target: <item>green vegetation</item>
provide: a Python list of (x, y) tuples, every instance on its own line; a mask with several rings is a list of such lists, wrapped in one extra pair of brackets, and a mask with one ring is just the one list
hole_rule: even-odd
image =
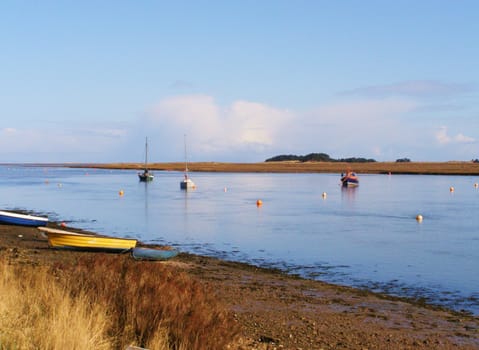
[(333, 162), (354, 163), (358, 163), (377, 162), (373, 159), (359, 158), (353, 157), (349, 158), (337, 159), (330, 158), (329, 154), (321, 153), (312, 153), (303, 156), (291, 155), (281, 155), (270, 158), (265, 160), (265, 162), (291, 161), (306, 162)]
[(231, 317), (216, 300), (213, 293), (183, 273), (178, 273), (160, 263), (136, 262), (125, 256), (101, 254), (80, 259), (76, 264), (58, 264), (52, 267), (12, 266), (5, 261), (0, 261), (0, 349), (124, 349), (130, 345), (161, 350), (212, 349), (225, 349), (237, 334), (237, 329)]

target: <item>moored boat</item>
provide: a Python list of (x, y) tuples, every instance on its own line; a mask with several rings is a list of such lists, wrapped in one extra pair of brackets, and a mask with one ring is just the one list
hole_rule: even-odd
[(139, 179), (140, 181), (145, 182), (152, 181), (154, 179), (154, 175), (150, 172), (149, 171), (149, 170), (145, 168), (143, 172), (139, 173), (138, 172)]
[(127, 251), (135, 247), (137, 243), (137, 239), (120, 238), (79, 233), (44, 227), (39, 227), (38, 229), (46, 234), (48, 238), (49, 245), (54, 248), (85, 250), (116, 251), (118, 252)]
[(357, 187), (359, 184), (359, 180), (357, 174), (353, 172), (349, 171), (345, 174), (342, 174), (341, 181), (343, 187)]
[(155, 178), (154, 177), (153, 173), (150, 172), (148, 168), (148, 140), (146, 137), (145, 142), (145, 157), (144, 168), (143, 172), (139, 173), (138, 172), (139, 179), (140, 181), (145, 182), (151, 181)]
[(185, 166), (184, 177), (182, 181), (180, 183), (180, 189), (185, 190), (194, 189), (197, 187), (196, 186), (193, 181), (189, 178), (188, 173), (188, 164), (187, 160), (186, 143), (186, 135), (184, 135), (185, 158)]
[(180, 183), (180, 188), (184, 190), (193, 189), (196, 187), (193, 181), (189, 178), (187, 174), (186, 175), (185, 173), (184, 178)]
[(179, 252), (176, 250), (169, 250), (156, 248), (136, 247), (132, 249), (132, 257), (137, 260), (167, 260), (177, 256)]
[(7, 211), (0, 211), (0, 223), (28, 226), (46, 226), (48, 222), (48, 217), (42, 217), (25, 214), (18, 213)]

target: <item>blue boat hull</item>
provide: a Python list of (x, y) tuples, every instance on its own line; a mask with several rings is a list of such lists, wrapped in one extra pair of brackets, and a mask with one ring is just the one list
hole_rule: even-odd
[(48, 218), (44, 217), (40, 217), (24, 214), (14, 213), (12, 212), (0, 211), (0, 223), (15, 225), (30, 226), (38, 227), (39, 226), (46, 226), (48, 222)]
[(167, 260), (172, 258), (178, 255), (178, 251), (174, 250), (165, 250), (149, 248), (136, 247), (132, 249), (132, 255), (134, 259), (139, 260)]
[(359, 181), (356, 179), (344, 179), (346, 180), (342, 180), (342, 183), (343, 187), (354, 187), (359, 186)]

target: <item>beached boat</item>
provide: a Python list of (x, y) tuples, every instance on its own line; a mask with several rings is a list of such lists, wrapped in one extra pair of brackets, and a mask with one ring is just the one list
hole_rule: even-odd
[(83, 250), (115, 251), (121, 252), (130, 250), (136, 246), (138, 240), (134, 239), (120, 238), (79, 233), (44, 227), (39, 227), (38, 229), (47, 235), (50, 247), (57, 248)]
[(179, 252), (176, 250), (169, 250), (154, 248), (136, 247), (132, 249), (132, 257), (137, 260), (167, 260), (177, 256)]
[(358, 176), (353, 172), (349, 171), (345, 174), (342, 174), (341, 181), (343, 187), (356, 187), (359, 185), (359, 181)]
[(180, 188), (184, 190), (194, 189), (197, 187), (196, 186), (193, 181), (189, 178), (188, 173), (187, 150), (186, 152), (186, 135), (184, 135), (184, 139), (185, 159), (185, 166), (184, 177), (182, 181), (180, 183)]
[(30, 226), (46, 226), (48, 222), (48, 217), (42, 217), (25, 214), (16, 213), (7, 211), (0, 211), (0, 223), (17, 225)]
[(154, 177), (153, 173), (150, 172), (148, 168), (148, 141), (146, 137), (145, 144), (145, 159), (144, 168), (143, 172), (139, 173), (138, 172), (139, 179), (140, 181), (145, 182), (151, 181), (155, 178)]

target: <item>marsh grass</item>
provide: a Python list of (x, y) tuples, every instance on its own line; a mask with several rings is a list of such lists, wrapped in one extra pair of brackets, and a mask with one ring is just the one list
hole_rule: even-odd
[(231, 317), (206, 288), (183, 273), (179, 273), (158, 263), (132, 261), (126, 256), (106, 254), (98, 254), (82, 258), (75, 264), (58, 264), (49, 268), (12, 266), (0, 261), (1, 278), (0, 285), (0, 349), (124, 349), (129, 345), (161, 350), (225, 349), (234, 339), (237, 334), (237, 327)]
[(111, 349), (111, 341), (106, 334), (108, 322), (106, 313), (100, 305), (90, 304), (87, 295), (81, 291), (76, 298), (71, 298), (68, 290), (48, 274), (45, 268), (37, 268), (33, 269), (22, 266), (8, 266), (4, 261), (0, 261), (0, 349)]
[[(284, 162), (237, 163), (201, 162), (192, 162), (188, 164), (189, 170), (193, 172), (234, 172), (238, 173), (245, 172), (272, 173), (340, 173), (350, 169), (360, 174), (372, 173), (375, 174), (439, 174), (462, 175), (479, 175), (479, 163), (474, 163), (470, 161), (428, 162), (380, 162), (358, 163), (330, 162), (304, 162), (286, 161)], [(103, 164), (69, 164), (70, 167), (102, 168), (111, 169), (142, 169), (144, 165), (140, 163), (107, 163)], [(184, 163), (153, 163), (149, 164), (149, 168), (153, 170), (168, 170), (183, 171), (184, 167)]]
[(76, 265), (56, 269), (61, 272), (71, 286), (74, 297), (84, 291), (96, 299), (97, 303), (104, 305), (112, 324), (109, 334), (117, 341), (115, 345), (122, 347), (132, 342), (142, 347), (157, 348), (152, 343), (156, 344), (165, 338), (171, 349), (223, 349), (234, 337), (236, 329), (230, 316), (217, 302), (212, 293), (183, 273), (178, 272), (159, 263), (133, 261), (126, 256), (115, 256), (104, 254), (80, 260)]

